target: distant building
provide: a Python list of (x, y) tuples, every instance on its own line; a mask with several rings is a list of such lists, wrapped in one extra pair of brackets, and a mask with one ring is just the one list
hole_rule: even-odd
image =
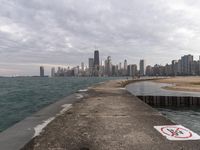
[(112, 65), (112, 76), (118, 76), (118, 65)]
[(42, 66), (40, 66), (40, 77), (44, 77), (44, 67)]
[(107, 76), (111, 76), (112, 74), (112, 63), (110, 55), (109, 57), (108, 55), (107, 60), (105, 60), (105, 73)]
[(88, 61), (89, 73), (90, 77), (93, 73), (94, 59), (93, 58), (89, 58)]
[(121, 70), (122, 68), (122, 63), (120, 61), (119, 66), (119, 68), (117, 69)]
[(81, 70), (84, 71), (84, 63), (82, 61), (81, 66)]
[(145, 72), (146, 67), (145, 60), (140, 60), (139, 67), (140, 65), (140, 75), (143, 76), (144, 76), (146, 71)]
[(127, 60), (125, 58), (124, 63), (124, 75), (127, 76), (128, 75), (127, 72)]
[(135, 64), (131, 65), (128, 65), (127, 70), (128, 76), (132, 76), (133, 77), (137, 76), (137, 65)]
[(172, 75), (175, 76), (178, 74), (178, 61), (176, 60), (172, 60), (171, 71), (172, 71)]
[(55, 77), (55, 67), (52, 67), (51, 70), (51, 77)]
[(182, 75), (192, 75), (192, 68), (193, 56), (191, 55), (185, 55), (181, 57), (181, 69)]
[(148, 76), (152, 76), (153, 74), (153, 70), (151, 66), (149, 64), (146, 68), (146, 75)]
[(96, 50), (94, 52), (94, 76), (98, 76), (99, 74), (99, 64), (100, 66), (99, 61), (99, 52), (100, 51)]

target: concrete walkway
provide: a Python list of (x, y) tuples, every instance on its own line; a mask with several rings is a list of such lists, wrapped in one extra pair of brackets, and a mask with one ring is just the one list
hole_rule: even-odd
[(200, 141), (169, 141), (152, 127), (156, 125), (172, 125), (173, 123), (149, 106), (120, 87), (120, 83), (116, 81), (111, 81), (92, 88), (87, 91), (81, 101), (74, 104), (73, 107), (64, 114), (58, 117), (47, 126), (42, 134), (34, 139), (26, 145), (25, 150), (196, 150), (200, 149)]

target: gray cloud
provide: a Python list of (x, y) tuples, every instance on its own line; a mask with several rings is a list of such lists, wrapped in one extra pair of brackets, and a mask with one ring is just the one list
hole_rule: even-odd
[(76, 65), (83, 61), (87, 63), (88, 57), (93, 57), (93, 51), (95, 46), (99, 48), (103, 60), (107, 55), (111, 55), (114, 63), (128, 59), (128, 63), (138, 63), (140, 58), (145, 58), (149, 64), (159, 63), (164, 64), (170, 62), (171, 59), (178, 59), (181, 55), (189, 53), (193, 54), (197, 57), (199, 55), (200, 39), (200, 3), (193, 0), (189, 1), (183, 0), (167, 0), (169, 1), (159, 0), (150, 1), (142, 0), (126, 0), (122, 1), (110, 0), (84, 0), (80, 1), (68, 0), (20, 0), (16, 1), (12, 0), (0, 0), (0, 75), (12, 75), (16, 74), (23, 75), (27, 75), (38, 74), (38, 65), (44, 65), (49, 69), (51, 65)]

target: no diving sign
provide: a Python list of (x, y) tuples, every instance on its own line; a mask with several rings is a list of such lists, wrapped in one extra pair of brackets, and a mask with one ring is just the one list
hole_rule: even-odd
[(168, 125), (164, 126), (155, 126), (153, 127), (169, 140), (200, 140), (200, 136), (197, 134), (188, 129), (181, 125)]

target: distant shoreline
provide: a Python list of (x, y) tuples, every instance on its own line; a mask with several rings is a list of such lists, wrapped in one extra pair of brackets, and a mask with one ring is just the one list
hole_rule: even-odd
[(200, 77), (197, 77), (189, 76), (187, 77), (175, 77), (163, 79), (160, 79), (153, 82), (165, 83), (169, 84), (173, 84), (175, 86), (171, 86), (161, 87), (166, 90), (181, 91), (199, 92), (200, 92)]

